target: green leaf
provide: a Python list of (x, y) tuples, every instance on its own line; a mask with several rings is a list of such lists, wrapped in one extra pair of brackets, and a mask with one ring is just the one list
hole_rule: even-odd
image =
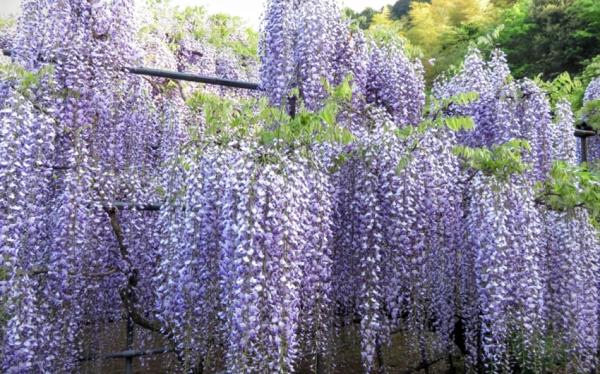
[(397, 175), (400, 175), (404, 169), (408, 166), (412, 159), (411, 155), (406, 155), (401, 158), (396, 166), (396, 170), (395, 170)]
[(476, 92), (464, 92), (466, 93), (461, 93), (453, 96), (444, 100), (447, 106), (450, 104), (463, 105), (467, 105), (472, 103), (478, 100), (480, 95)]
[(330, 126), (335, 126), (336, 123), (337, 109), (333, 103), (327, 103), (321, 112), (321, 117), (326, 124)]
[(475, 126), (473, 119), (469, 116), (455, 116), (451, 117), (446, 117), (444, 120), (446, 126), (453, 131), (470, 130), (474, 128)]

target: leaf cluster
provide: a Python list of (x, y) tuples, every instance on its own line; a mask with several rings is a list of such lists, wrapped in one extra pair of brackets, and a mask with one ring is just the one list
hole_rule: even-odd
[(471, 116), (453, 115), (448, 115), (449, 111), (455, 107), (465, 106), (470, 104), (479, 99), (479, 94), (475, 92), (467, 92), (443, 99), (439, 99), (431, 98), (430, 107), (426, 116), (428, 118), (416, 126), (408, 126), (395, 130), (397, 136), (402, 139), (407, 139), (415, 135), (424, 135), (428, 130), (438, 128), (446, 128), (455, 132), (472, 130), (476, 126)]
[(512, 175), (521, 174), (529, 169), (529, 165), (522, 160), (523, 153), (531, 151), (530, 143), (525, 140), (521, 139), (513, 139), (505, 143), (488, 148), (482, 147), (455, 146), (452, 152), (464, 161), (465, 165), (469, 168), (497, 178), (504, 181), (509, 179)]
[(476, 126), (471, 116), (465, 116), (447, 115), (448, 111), (454, 106), (464, 106), (472, 103), (479, 99), (479, 94), (475, 92), (466, 92), (451, 97), (439, 100), (432, 97), (429, 112), (426, 119), (416, 126), (408, 126), (401, 128), (395, 130), (395, 135), (402, 140), (412, 141), (408, 148), (409, 152), (401, 157), (396, 167), (396, 173), (399, 174), (408, 166), (412, 159), (411, 152), (417, 149), (423, 137), (430, 136), (429, 131), (435, 129), (448, 129), (454, 132), (471, 130)]
[(588, 126), (596, 130), (600, 130), (600, 98), (595, 100), (591, 100), (585, 103), (578, 113), (583, 122)]
[(53, 74), (53, 65), (45, 65), (36, 71), (30, 71), (18, 64), (14, 63), (7, 63), (5, 64), (0, 64), (0, 78), (5, 81), (14, 82), (20, 92), (24, 92), (39, 86), (41, 80), (46, 77)]
[(562, 161), (556, 161), (553, 165), (548, 178), (544, 183), (538, 184), (538, 202), (542, 202), (554, 210), (563, 211), (581, 207), (587, 209), (595, 223), (600, 222), (600, 172), (589, 168), (587, 164), (583, 164), (574, 166)]
[(250, 137), (255, 137), (261, 145), (268, 147), (282, 147), (311, 146), (314, 142), (321, 143), (326, 142), (348, 144), (354, 139), (350, 131), (338, 125), (337, 121), (338, 115), (343, 107), (349, 104), (352, 94), (350, 78), (346, 78), (338, 87), (326, 87), (330, 94), (319, 111), (311, 111), (303, 106), (298, 90), (293, 90), (290, 95), (290, 101), (295, 102), (298, 108), (294, 115), (290, 114), (287, 108), (271, 106), (266, 99), (248, 100), (237, 102), (215, 95), (199, 92), (194, 93), (187, 101), (188, 106), (194, 111), (201, 111), (204, 118), (205, 126), (204, 133), (200, 134), (198, 130), (192, 130), (191, 137), (198, 142), (202, 134), (209, 141), (214, 141), (220, 144), (226, 144), (235, 139), (244, 139)]
[(338, 125), (337, 118), (342, 108), (349, 104), (352, 94), (352, 89), (350, 83), (351, 77), (347, 77), (339, 86), (332, 87), (325, 83), (328, 93), (328, 97), (320, 109), (314, 112), (307, 109), (302, 104), (298, 91), (294, 90), (291, 94), (291, 100), (299, 105), (299, 109), (295, 115), (290, 115), (285, 108), (267, 107), (263, 109), (260, 120), (264, 124), (259, 134), (260, 143), (267, 146), (277, 145), (292, 146), (300, 145), (308, 147), (315, 142), (320, 143), (332, 143), (347, 144), (353, 141), (354, 137), (349, 130)]
[(575, 108), (579, 107), (582, 100), (585, 89), (585, 87), (580, 78), (576, 76), (572, 76), (567, 72), (563, 72), (551, 80), (546, 81), (540, 73), (534, 79), (535, 83), (547, 94), (553, 109), (559, 101), (566, 98), (571, 104)]

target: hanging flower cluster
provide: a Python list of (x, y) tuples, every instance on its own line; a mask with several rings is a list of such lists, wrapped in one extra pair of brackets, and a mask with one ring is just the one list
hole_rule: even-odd
[(519, 81), (512, 80), (505, 57), (500, 51), (494, 51), (489, 62), (483, 61), (478, 50), (472, 50), (465, 60), (462, 71), (456, 76), (444, 82), (437, 82), (434, 91), (435, 96), (447, 99), (462, 93), (475, 92), (480, 96), (475, 102), (465, 105), (454, 105), (448, 109), (448, 114), (472, 116), (476, 126), (473, 131), (465, 131), (459, 134), (459, 143), (476, 147), (497, 145), (516, 138), (527, 140), (533, 150), (523, 158), (532, 164), (531, 177), (539, 181), (543, 180), (550, 169), (553, 157), (552, 153), (552, 121), (550, 104), (545, 94), (533, 81), (526, 79)]
[(153, 198), (155, 171), (151, 166), (156, 163), (158, 145), (156, 136), (145, 136), (159, 133), (158, 122), (142, 81), (128, 75), (121, 68), (134, 64), (137, 54), (132, 38), (132, 3), (127, 1), (89, 3), (82, 1), (51, 2), (25, 1), (13, 51), (13, 59), (18, 73), (23, 66), (30, 76), (21, 83), (8, 77), (7, 98), (2, 104), (2, 190), (9, 192), (0, 196), (2, 234), (0, 238), (0, 250), (8, 275), (7, 286), (8, 324), (3, 345), (2, 368), (9, 372), (35, 372), (72, 371), (82, 348), (79, 344), (83, 331), (104, 321), (121, 317), (119, 292), (134, 269), (140, 269), (139, 282), (145, 291), (139, 293), (137, 302), (154, 304), (149, 283), (157, 247), (145, 230), (154, 226), (155, 219), (141, 213), (122, 213), (120, 218), (126, 239), (122, 246), (140, 252), (139, 256), (120, 250), (104, 208), (112, 202), (120, 200), (147, 201)]
[(579, 159), (578, 154), (580, 148), (572, 136), (574, 131), (575, 121), (570, 103), (566, 99), (562, 99), (556, 104), (555, 113), (555, 126), (552, 127), (553, 133), (552, 150), (553, 148), (553, 159), (557, 160), (561, 160), (573, 165), (575, 165)]
[[(467, 362), (471, 368), (495, 372), (510, 371), (525, 368), (538, 372), (545, 370), (544, 365), (563, 362), (573, 371), (582, 372), (591, 370), (596, 366), (595, 355), (591, 353), (598, 345), (596, 327), (600, 316), (595, 305), (599, 295), (597, 285), (597, 258), (600, 247), (586, 211), (577, 207), (573, 211), (555, 212), (536, 202), (535, 187), (527, 175), (536, 175), (540, 180), (545, 176), (539, 172), (554, 159), (574, 164), (577, 158), (573, 115), (567, 101), (558, 101), (555, 113), (555, 122), (540, 131), (543, 137), (533, 133), (534, 118), (544, 119), (548, 114), (546, 101), (532, 83), (525, 81), (523, 87), (530, 87), (532, 91), (524, 92), (523, 104), (513, 106), (522, 123), (531, 123), (530, 127), (524, 126), (515, 136), (532, 141), (531, 154), (523, 158), (530, 161), (533, 171), (518, 177), (502, 178), (490, 175), (478, 175), (466, 186), (465, 197), (467, 203), (465, 221), (466, 244), (461, 253), (461, 317), (465, 323), (466, 346), (469, 353)], [(581, 272), (573, 279), (575, 266), (581, 266)], [(568, 304), (569, 297), (577, 298), (578, 305)], [(582, 258), (578, 251), (583, 251), (588, 254)], [(570, 318), (565, 318), (566, 313), (572, 313)]]
[[(546, 244), (545, 253), (546, 307), (544, 308), (550, 335), (553, 343), (549, 348), (561, 355), (563, 347), (571, 347), (566, 353), (566, 360), (569, 371), (590, 371), (597, 367), (597, 348), (600, 343), (598, 332), (600, 317), (597, 307), (600, 290), (598, 286), (598, 276), (600, 249), (600, 244), (596, 230), (591, 224), (588, 212), (583, 207), (562, 211), (544, 211)], [(574, 166), (578, 162), (577, 143), (571, 135), (574, 127), (574, 122), (569, 103), (565, 100), (557, 102), (554, 150), (555, 158)], [(558, 361), (565, 357), (553, 357)]]
[(519, 364), (535, 368), (541, 354), (542, 345), (539, 340), (545, 330), (543, 275), (542, 261), (543, 257), (543, 226), (533, 200), (533, 194), (529, 193), (531, 186), (519, 180), (499, 181), (494, 177), (476, 176), (469, 186), (465, 227), (467, 246), (461, 258), (461, 272), (464, 279), (461, 294), (470, 364), (474, 366), (482, 359), (486, 371), (494, 372), (511, 371), (511, 349), (517, 349), (525, 356)]
[(342, 18), (338, 8), (332, 0), (318, 0), (284, 1), (269, 1), (263, 23), (263, 30), (260, 51), (262, 61), (261, 72), (261, 83), (272, 104), (279, 105), (283, 103), (292, 89), (298, 89), (307, 108), (314, 110), (318, 109), (327, 95), (326, 84), (338, 84), (350, 74), (353, 81), (354, 102), (357, 110), (363, 110), (366, 103), (374, 103), (387, 109), (397, 123), (404, 125), (418, 123), (425, 103), (423, 69), (420, 62), (410, 60), (403, 52), (401, 46), (366, 43), (365, 36), (358, 30), (354, 30)]
[(298, 154), (279, 155), (255, 145), (241, 143), (232, 149), (215, 146), (205, 151), (194, 167), (186, 173), (181, 185), (187, 187), (184, 195), (175, 199), (160, 216), (166, 230), (162, 244), (166, 250), (159, 266), (159, 315), (176, 335), (182, 350), (187, 353), (186, 364), (195, 362), (200, 357), (210, 367), (223, 363), (209, 361), (221, 348), (227, 368), (233, 372), (291, 372), (301, 353), (316, 355), (326, 350), (332, 316), (330, 286), (331, 278), (330, 237), (331, 200), (328, 179), (317, 165), (312, 165)]
[(597, 100), (600, 96), (600, 78), (597, 77), (591, 81), (586, 89), (585, 93), (584, 94), (584, 101), (586, 101)]
[(367, 370), (373, 368), (382, 347), (389, 343), (391, 330), (403, 327), (418, 341), (424, 343), (419, 347), (426, 356), (425, 333), (432, 328), (439, 333), (441, 339), (438, 344), (447, 350), (456, 318), (453, 296), (457, 282), (456, 252), (460, 245), (460, 221), (462, 217), (458, 162), (451, 152), (452, 134), (445, 131), (437, 130), (417, 138), (401, 139), (394, 132), (395, 126), (391, 116), (381, 107), (362, 119), (371, 125), (363, 130), (349, 152), (348, 160), (335, 175), (334, 246), (334, 291), (339, 310), (349, 323), (358, 315), (361, 321), (361, 340), (363, 361)]
[(442, 80), (435, 82), (433, 89), (434, 96), (441, 98), (447, 98), (468, 92), (476, 92), (479, 96), (478, 100), (466, 106), (449, 108), (450, 113), (454, 114), (471, 116), (475, 122), (476, 128), (472, 131), (459, 132), (458, 137), (459, 142), (471, 146), (487, 146), (500, 143), (508, 140), (506, 132), (517, 125), (509, 118), (497, 118), (501, 116), (514, 115), (511, 109), (504, 109), (506, 105), (510, 105), (515, 96), (511, 95), (515, 89), (511, 87), (505, 87), (509, 80), (510, 75), (505, 57), (500, 51), (494, 52), (489, 62), (485, 62), (478, 50), (471, 50), (465, 58), (462, 69), (457, 75), (447, 80)]
[(424, 73), (422, 65), (418, 62), (412, 62), (404, 53), (401, 46), (391, 44), (380, 47), (372, 44), (368, 70), (366, 92), (367, 101), (386, 108), (397, 124), (404, 125), (416, 125), (421, 121), (422, 109), (425, 103), (424, 86)]
[[(553, 210), (536, 196), (536, 183), (546, 181), (556, 159), (573, 165), (577, 159), (573, 114), (567, 101), (558, 101), (553, 117), (545, 93), (530, 80), (513, 81), (502, 53), (495, 51), (488, 62), (476, 50), (468, 53), (461, 73), (434, 85), (435, 101), (448, 102), (441, 113), (424, 114), (425, 91), (422, 65), (405, 54), (401, 45), (376, 43), (346, 22), (332, 0), (272, 0), (267, 5), (257, 58), (243, 48), (253, 36), (238, 31), (232, 18), (207, 15), (199, 8), (181, 12), (177, 21), (143, 31), (141, 49), (136, 46), (132, 0), (25, 1), (13, 47), (15, 71), (1, 73), (0, 100), (0, 309), (10, 318), (0, 329), (0, 368), (9, 373), (77, 371), (86, 336), (106, 322), (139, 315), (141, 326), (162, 333), (177, 356), (176, 371), (223, 370), (234, 373), (295, 372), (303, 362), (318, 370), (335, 365), (329, 358), (337, 332), (357, 322), (364, 371), (386, 370), (383, 349), (398, 330), (414, 341), (413, 349), (426, 362), (435, 354), (455, 352), (454, 341), (464, 334), (467, 370), (495, 372), (542, 371), (559, 364), (576, 373), (597, 369), (600, 245), (588, 211), (581, 207)], [(201, 92), (163, 80), (130, 76), (121, 68), (142, 62), (240, 81), (260, 77), (263, 93), (274, 106), (292, 109), (287, 96), (296, 97), (297, 121), (284, 122), (285, 113), (258, 105), (248, 113), (236, 106), (252, 96), (230, 89), (206, 88)], [(507, 173), (501, 159), (472, 160), (512, 139), (526, 140), (530, 148), (508, 160), (529, 165), (523, 174)], [(475, 130), (453, 132), (443, 126), (457, 116), (472, 116)], [(114, 209), (119, 200), (139, 205), (161, 201), (160, 212)], [(224, 110), (225, 123), (213, 124), (218, 113), (184, 105), (188, 97)], [(326, 99), (348, 77), (353, 97), (344, 103)], [(338, 124), (353, 139), (343, 144), (321, 140), (322, 131), (336, 132)], [(451, 98), (476, 91), (478, 99), (461, 104)], [(471, 159), (455, 151), (459, 145), (470, 146)], [(585, 100), (595, 99), (596, 83), (590, 84)], [(265, 120), (274, 111), (280, 119)], [(217, 103), (219, 96), (233, 100)]]

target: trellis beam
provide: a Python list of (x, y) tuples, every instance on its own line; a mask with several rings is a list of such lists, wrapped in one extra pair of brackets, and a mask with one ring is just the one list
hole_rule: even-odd
[(112, 205), (104, 207), (106, 211), (112, 208), (115, 208), (119, 210), (129, 210), (152, 211), (159, 211), (161, 208), (161, 204), (140, 204), (127, 202), (117, 201), (112, 203), (110, 204)]
[(208, 77), (189, 73), (141, 67), (127, 67), (123, 69), (132, 74), (148, 76), (193, 82), (236, 88), (252, 90), (259, 90), (260, 88), (258, 83), (240, 81), (225, 79)]
[[(125, 67), (122, 69), (131, 74), (140, 75), (184, 81), (200, 83), (236, 88), (252, 90), (259, 90), (260, 86), (258, 83), (232, 80), (204, 76), (190, 73), (143, 67)], [(13, 54), (11, 50), (3, 49), (2, 54), (9, 57)]]
[(164, 347), (160, 348), (150, 349), (146, 349), (138, 350), (130, 349), (123, 351), (104, 354), (91, 355), (83, 357), (78, 361), (90, 361), (106, 359), (113, 359), (132, 358), (144, 356), (161, 354), (174, 352), (169, 348)]
[(575, 137), (584, 138), (595, 136), (597, 135), (597, 132), (593, 130), (585, 129), (576, 129), (574, 132)]

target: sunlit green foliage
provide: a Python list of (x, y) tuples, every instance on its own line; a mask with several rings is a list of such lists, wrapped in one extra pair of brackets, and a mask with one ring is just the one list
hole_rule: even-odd
[(370, 7), (366, 7), (363, 11), (359, 12), (355, 12), (355, 11), (349, 8), (345, 8), (344, 11), (345, 17), (355, 20), (358, 25), (361, 29), (368, 29), (371, 24), (373, 17), (377, 12), (377, 11)]
[(409, 46), (412, 56), (423, 57), (427, 80), (432, 81), (434, 77), (443, 72), (447, 71), (449, 67), (459, 65), (468, 49), (475, 42), (481, 50), (484, 45), (480, 45), (488, 35), (492, 35), (496, 26), (493, 9), (486, 1), (476, 0), (437, 1), (400, 0), (392, 5), (384, 7), (381, 11), (373, 14), (369, 11), (369, 21), (365, 23), (365, 18), (361, 18), (360, 14), (348, 10), (347, 14), (350, 18), (355, 18), (362, 28), (368, 28), (369, 32), (376, 35), (384, 35), (388, 33), (394, 33), (406, 40), (405, 45)]
[(560, 99), (567, 99), (575, 109), (576, 108), (580, 107), (585, 90), (585, 86), (579, 77), (573, 77), (567, 72), (563, 72), (557, 76), (552, 80), (544, 81), (541, 75), (536, 76), (534, 80), (539, 87), (545, 91), (549, 99), (553, 108)]
[(507, 54), (513, 73), (516, 77), (531, 76), (542, 73), (545, 78), (551, 78), (564, 71), (575, 73), (582, 71), (585, 62), (600, 53), (600, 2), (593, 0), (572, 0), (568, 1), (558, 0), (521, 0), (503, 14), (503, 23), (507, 26), (500, 39), (500, 45)]
[[(449, 70), (454, 73), (470, 47), (475, 45), (485, 53), (497, 46), (507, 53), (511, 70), (516, 78), (537, 76), (541, 79), (552, 80), (564, 72), (570, 73), (572, 80), (585, 69), (581, 82), (583, 87), (587, 85), (590, 75), (600, 75), (600, 38), (600, 2), (593, 0), (496, 0), (490, 1), (469, 0), (435, 1), (400, 0), (375, 13), (370, 9), (367, 17), (360, 18), (362, 13), (346, 12), (350, 17), (355, 18), (362, 28), (377, 29), (378, 34), (387, 29), (408, 39), (412, 47), (419, 50), (425, 63), (426, 77), (429, 83), (438, 75)], [(572, 91), (564, 92), (576, 107), (581, 106), (582, 88), (575, 87)], [(564, 76), (554, 83), (565, 85)]]
[(543, 202), (551, 208), (555, 210), (566, 210), (578, 207), (582, 207), (588, 210), (596, 226), (600, 221), (600, 174), (598, 170), (590, 169), (586, 163), (575, 166), (557, 160), (552, 167), (548, 180), (542, 184), (538, 185), (539, 193), (538, 201)]
[[(209, 14), (203, 6), (193, 6), (181, 8), (174, 7), (167, 1), (149, 0), (148, 4), (154, 21), (147, 24), (141, 29), (141, 33), (166, 32), (172, 48), (176, 48), (178, 43), (185, 37), (192, 37), (196, 40), (202, 41), (218, 49), (231, 49), (236, 55), (246, 58), (258, 60), (258, 32), (246, 26), (241, 18), (224, 14)], [(165, 26), (160, 23), (165, 19), (171, 19), (175, 22), (168, 25), (168, 30), (159, 29)]]
[(337, 116), (343, 106), (348, 105), (351, 98), (352, 91), (349, 78), (337, 87), (327, 87), (330, 94), (319, 111), (310, 111), (303, 106), (297, 91), (290, 94), (290, 99), (297, 103), (296, 115), (290, 115), (286, 108), (274, 107), (269, 105), (266, 99), (249, 99), (235, 102), (215, 95), (198, 92), (188, 99), (188, 104), (193, 111), (202, 108), (202, 113), (206, 124), (204, 134), (195, 133), (191, 134), (192, 139), (197, 141), (204, 140), (215, 141), (222, 144), (226, 144), (233, 140), (247, 139), (254, 136), (261, 144), (268, 147), (299, 146), (309, 146), (315, 142), (323, 142), (347, 144), (353, 140), (352, 134), (346, 129), (339, 126), (337, 122)]
[(14, 26), (16, 22), (14, 17), (0, 17), (0, 31), (6, 30)]
[(595, 100), (591, 100), (585, 103), (579, 112), (579, 116), (586, 125), (596, 130), (600, 130), (600, 99)]
[(487, 148), (474, 148), (463, 146), (455, 146), (454, 153), (462, 159), (467, 167), (476, 171), (480, 171), (487, 175), (492, 175), (502, 180), (506, 180), (512, 175), (517, 174), (521, 174), (526, 171), (529, 167), (522, 159), (523, 152), (528, 152), (532, 149), (527, 141), (520, 139), (513, 139), (503, 144)]

